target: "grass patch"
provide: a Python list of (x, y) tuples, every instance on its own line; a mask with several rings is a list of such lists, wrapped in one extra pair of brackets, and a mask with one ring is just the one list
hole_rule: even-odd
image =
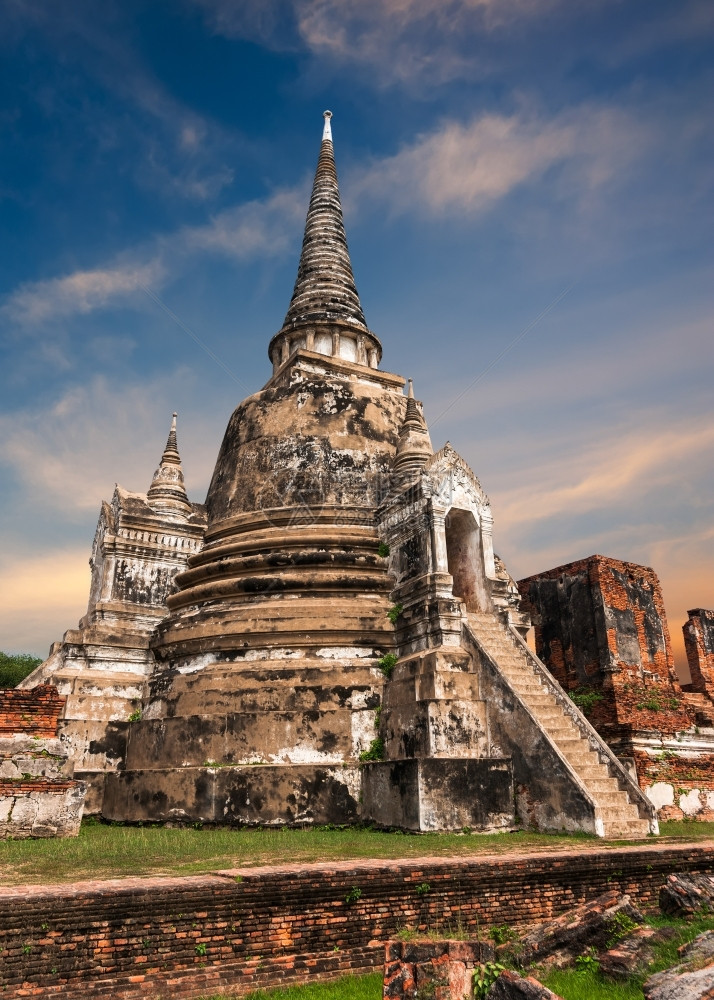
[[(229, 868), (345, 860), (465, 856), (565, 850), (602, 850), (623, 842), (606, 842), (586, 835), (546, 835), (522, 831), (492, 834), (429, 834), (411, 835), (356, 827), (287, 829), (247, 828), (184, 828), (113, 826), (90, 820), (83, 822), (78, 838), (0, 841), (0, 885), (59, 882), (153, 874), (188, 875)], [(714, 824), (668, 823), (667, 836), (685, 840), (713, 836)]]
[[(305, 1000), (382, 1000), (382, 972), (359, 976), (348, 976), (332, 982), (254, 991), (247, 995), (243, 1000)], [(211, 998), (211, 1000), (230, 1000), (222, 994)]]

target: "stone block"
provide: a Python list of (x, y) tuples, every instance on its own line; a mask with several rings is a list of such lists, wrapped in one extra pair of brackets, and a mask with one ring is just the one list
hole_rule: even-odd
[(510, 760), (499, 758), (431, 758), (373, 762), (363, 765), (363, 807), (365, 818), (381, 826), (421, 831), (470, 829), (477, 830), (507, 829), (515, 823), (512, 769)]

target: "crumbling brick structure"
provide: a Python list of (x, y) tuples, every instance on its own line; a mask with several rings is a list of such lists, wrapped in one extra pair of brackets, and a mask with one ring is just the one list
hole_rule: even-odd
[(688, 621), (683, 627), (684, 641), (688, 665), (691, 677), (691, 683), (686, 689), (690, 695), (689, 700), (698, 716), (697, 721), (699, 725), (714, 726), (714, 610), (694, 609), (688, 611)]
[(639, 782), (659, 809), (660, 818), (678, 818), (685, 814), (708, 820), (714, 813), (714, 713), (707, 712), (714, 686), (714, 628), (714, 612), (690, 611), (688, 653), (695, 662), (692, 687), (680, 685), (675, 669), (661, 588), (656, 573), (648, 567), (595, 555), (521, 580), (518, 586), (534, 622), (537, 653), (617, 754), (635, 766)]
[(0, 690), (0, 838), (71, 836), (78, 834), (86, 789), (85, 783), (73, 780), (67, 761), (67, 753), (57, 737), (58, 722), (66, 701), (52, 685), (41, 685), (30, 691)]

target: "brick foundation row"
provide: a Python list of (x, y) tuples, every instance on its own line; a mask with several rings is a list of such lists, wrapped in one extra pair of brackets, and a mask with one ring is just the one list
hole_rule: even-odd
[(549, 918), (615, 887), (630, 894), (640, 907), (653, 907), (666, 876), (673, 871), (711, 871), (714, 867), (714, 844), (669, 847), (657, 846), (518, 856), (345, 863), (244, 870), (198, 877), (130, 879), (62, 886), (0, 889), (0, 944), (3, 960), (0, 975), (1, 996), (47, 998), (80, 994), (85, 998), (192, 1000), (223, 991), (238, 995), (277, 982), (296, 982), (382, 967), (382, 942), (404, 927), (463, 930), (484, 940), (493, 924), (521, 926)]

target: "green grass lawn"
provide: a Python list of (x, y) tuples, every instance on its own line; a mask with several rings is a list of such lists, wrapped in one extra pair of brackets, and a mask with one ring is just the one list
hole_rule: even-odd
[[(0, 841), (0, 885), (59, 882), (149, 874), (183, 875), (204, 873), (219, 869), (303, 862), (325, 862), (333, 860), (390, 859), (431, 856), (468, 856), (526, 851), (605, 849), (621, 842), (609, 842), (586, 836), (547, 835), (525, 832), (493, 834), (434, 834), (412, 835), (380, 832), (365, 828), (329, 829), (325, 828), (279, 829), (184, 828), (113, 826), (90, 821), (84, 823), (77, 839)], [(685, 840), (714, 838), (714, 823), (663, 823), (663, 836)]]
[[(316, 983), (307, 985), (256, 991), (243, 998), (243, 1000), (290, 1000), (382, 1000), (382, 972), (359, 976), (347, 976), (329, 983)], [(231, 1000), (227, 996), (212, 997), (212, 1000)]]

